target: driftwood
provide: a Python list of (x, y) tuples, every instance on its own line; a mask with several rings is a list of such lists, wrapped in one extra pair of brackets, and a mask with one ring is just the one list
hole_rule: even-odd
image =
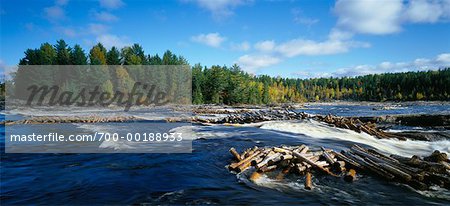
[(436, 151), (429, 156), (422, 158), (415, 156), (410, 158), (393, 155), (385, 154), (375, 149), (369, 148), (364, 148), (358, 145), (353, 145), (349, 150), (338, 152), (329, 149), (311, 150), (305, 145), (291, 147), (285, 146), (269, 148), (254, 148), (245, 150), (240, 156), (241, 160), (237, 158), (237, 152), (233, 149), (229, 149), (236, 162), (230, 164), (228, 168), (237, 172), (241, 172), (252, 166), (256, 169), (250, 176), (250, 181), (255, 181), (265, 173), (275, 172), (275, 178), (279, 180), (283, 179), (287, 174), (292, 173), (299, 175), (306, 175), (305, 182), (305, 189), (313, 189), (311, 179), (313, 174), (319, 175), (323, 174), (335, 177), (342, 177), (345, 181), (350, 182), (355, 181), (357, 172), (363, 174), (372, 174), (391, 181), (407, 184), (419, 190), (425, 190), (434, 185), (444, 188), (450, 189), (450, 168), (447, 157), (447, 154)]

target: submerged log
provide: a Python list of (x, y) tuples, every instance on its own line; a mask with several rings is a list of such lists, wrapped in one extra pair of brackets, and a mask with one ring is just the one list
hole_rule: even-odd
[(252, 173), (249, 179), (253, 182), (256, 182), (260, 177), (261, 179), (261, 177), (263, 173), (259, 171), (256, 171)]
[(353, 182), (356, 178), (356, 171), (353, 169), (351, 169), (345, 174), (344, 179), (345, 181), (349, 182)]

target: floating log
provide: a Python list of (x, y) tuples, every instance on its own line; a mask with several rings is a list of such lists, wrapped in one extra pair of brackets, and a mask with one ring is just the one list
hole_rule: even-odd
[(251, 155), (244, 159), (239, 162), (233, 163), (229, 166), (230, 169), (239, 172), (243, 171), (243, 169), (247, 168), (249, 166), (252, 159), (261, 153), (260, 151), (256, 151)]
[[(276, 179), (282, 179), (286, 174), (293, 173), (300, 175), (306, 175), (305, 188), (312, 188), (311, 177), (313, 172), (318, 172), (336, 177), (342, 177), (346, 181), (351, 182), (356, 180), (356, 173), (363, 173), (374, 174), (390, 181), (404, 183), (409, 185), (414, 188), (421, 190), (426, 190), (432, 185), (436, 185), (443, 188), (450, 189), (450, 167), (448, 161), (443, 159), (447, 154), (436, 151), (431, 155), (423, 159), (417, 156), (410, 158), (403, 157), (395, 155), (384, 154), (372, 148), (367, 149), (357, 145), (353, 145), (350, 150), (338, 152), (323, 148), (319, 151), (311, 151), (304, 145), (291, 147), (285, 146), (270, 148), (255, 148), (245, 150), (244, 155), (240, 155), (242, 160), (229, 164), (229, 169), (237, 172), (241, 172), (253, 165), (255, 169), (249, 177), (251, 181), (256, 181), (263, 173), (273, 172)], [(230, 152), (236, 160), (235, 152)], [(307, 153), (300, 153), (303, 149)], [(229, 151), (235, 151), (233, 148)], [(324, 158), (319, 160), (320, 157)]]
[(322, 147), (321, 148), (323, 152), (323, 153), (322, 155), (329, 164), (332, 165), (336, 162), (335, 161), (331, 156), (325, 149), (326, 148)]
[(242, 159), (238, 152), (234, 149), (236, 148), (231, 147), (233, 148), (230, 148), (229, 152), (232, 154), (237, 161), (241, 161)]
[(277, 165), (273, 165), (269, 166), (264, 166), (261, 168), (259, 168), (259, 172), (260, 171), (264, 173), (273, 171), (277, 169)]
[(314, 189), (313, 188), (312, 183), (312, 174), (308, 171), (307, 170), (306, 174), (304, 186), (305, 186), (305, 189), (310, 190)]
[(319, 170), (324, 172), (332, 176), (337, 176), (337, 175), (331, 172), (327, 169), (319, 165), (318, 165), (309, 159), (305, 157), (301, 154), (297, 152), (293, 151), (293, 155), (295, 156), (306, 163), (314, 167), (319, 169)]

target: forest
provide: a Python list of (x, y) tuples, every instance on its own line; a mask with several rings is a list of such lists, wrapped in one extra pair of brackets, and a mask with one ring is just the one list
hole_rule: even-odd
[[(320, 78), (305, 79), (273, 77), (266, 75), (253, 75), (242, 71), (238, 65), (226, 66), (215, 66), (207, 67), (195, 63), (192, 67), (192, 103), (197, 104), (225, 104), (229, 105), (240, 104), (266, 104), (317, 101), (345, 100), (354, 101), (392, 101), (437, 100), (446, 101), (450, 100), (450, 68), (441, 68), (437, 70), (397, 73), (374, 74), (356, 77)], [(157, 54), (151, 55), (145, 53), (141, 45), (135, 44), (122, 48), (113, 47), (108, 50), (100, 43), (96, 44), (86, 53), (80, 45), (68, 46), (64, 40), (58, 40), (54, 46), (49, 43), (44, 43), (38, 48), (25, 50), (23, 58), (19, 60), (19, 65), (189, 65), (188, 61), (182, 56), (174, 54), (168, 50), (161, 56)], [(122, 78), (138, 78), (124, 70), (117, 74), (107, 74), (114, 76), (115, 81), (127, 81)], [(21, 78), (20, 71), (13, 75), (14, 82)]]

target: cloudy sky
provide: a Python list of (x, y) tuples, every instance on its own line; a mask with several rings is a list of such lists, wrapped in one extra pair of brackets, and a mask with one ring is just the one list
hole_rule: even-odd
[(287, 1), (279, 0), (258, 1), (254, 0), (186, 0), (168, 1), (158, 0), (152, 1), (134, 0), (65, 0), (47, 1), (1, 0), (0, 16), (1, 22), (1, 38), (0, 67), (16, 65), (27, 48), (38, 48), (42, 42), (55, 43), (57, 39), (63, 39), (71, 45), (78, 43), (86, 50), (96, 43), (101, 42), (107, 47), (116, 46), (121, 47), (140, 42), (147, 54), (162, 53), (168, 49), (187, 58), (191, 64), (200, 63), (204, 65), (227, 65), (238, 64), (246, 71), (256, 74), (267, 74), (275, 76), (308, 78), (326, 76), (351, 76), (372, 73), (435, 69), (450, 65), (450, 0), (431, 1), (423, 0), (363, 0), (359, 1), (349, 0), (328, 1), (322, 0)]

